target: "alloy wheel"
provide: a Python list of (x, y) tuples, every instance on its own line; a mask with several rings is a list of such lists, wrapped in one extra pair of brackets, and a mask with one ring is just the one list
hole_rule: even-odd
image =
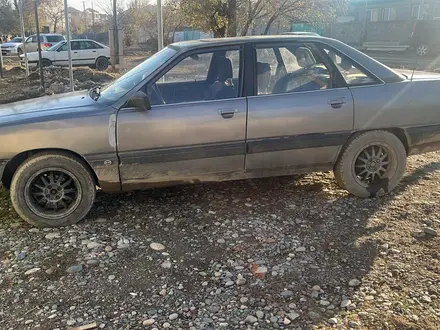
[(63, 218), (74, 212), (80, 203), (82, 196), (82, 192), (80, 184), (77, 178), (70, 172), (66, 170), (58, 168), (51, 168), (38, 171), (27, 181), (25, 188), (25, 199), (28, 206), (35, 214), (44, 218), (52, 220)]

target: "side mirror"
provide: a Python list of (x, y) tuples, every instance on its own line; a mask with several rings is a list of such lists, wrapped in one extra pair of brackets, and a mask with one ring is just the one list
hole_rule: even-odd
[(128, 108), (129, 107), (133, 107), (143, 111), (151, 110), (151, 106), (150, 101), (148, 97), (145, 93), (141, 91), (137, 91), (129, 100), (127, 103)]

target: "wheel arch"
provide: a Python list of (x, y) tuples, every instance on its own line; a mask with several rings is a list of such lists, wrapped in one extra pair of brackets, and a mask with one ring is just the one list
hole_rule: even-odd
[(358, 136), (364, 133), (372, 131), (387, 131), (395, 135), (402, 143), (403, 144), (406, 151), (407, 156), (409, 155), (410, 149), (410, 141), (409, 137), (407, 133), (403, 128), (395, 127), (392, 127), (388, 128), (382, 128), (372, 129), (360, 130), (355, 132), (351, 134), (344, 144), (340, 149), (335, 160), (334, 166), (339, 161), (348, 145), (350, 144), (350, 142)]
[(99, 186), (99, 181), (95, 171), (94, 171), (92, 167), (83, 156), (71, 150), (66, 149), (52, 148), (46, 148), (42, 149), (35, 149), (22, 152), (18, 154), (8, 161), (4, 169), (2, 177), (0, 179), (3, 186), (9, 189), (14, 175), (17, 170), (22, 163), (32, 156), (39, 154), (46, 153), (51, 153), (66, 154), (75, 158), (82, 163), (87, 170), (91, 173), (94, 181), (97, 186)]

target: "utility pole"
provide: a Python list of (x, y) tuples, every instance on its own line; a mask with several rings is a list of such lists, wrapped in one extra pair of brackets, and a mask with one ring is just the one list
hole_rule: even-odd
[(38, 9), (38, 0), (34, 0), (34, 10), (36, 26), (37, 41), (38, 47), (39, 64), (40, 74), (40, 86), (43, 91), (45, 90), (44, 81), (44, 75), (42, 63), (41, 46), (40, 36), (39, 27), (39, 21), (37, 7)]
[(0, 79), (1, 79), (5, 78), (3, 76), (3, 57), (1, 49), (1, 46), (0, 48)]
[(117, 13), (117, 0), (113, 0), (113, 51), (114, 53), (112, 65), (114, 70), (116, 68), (116, 64), (119, 64), (119, 41), (118, 34)]
[(85, 1), (83, 1), (83, 5), (84, 19), (84, 26), (87, 31), (87, 27), (86, 12)]
[(27, 56), (26, 45), (26, 40), (24, 23), (23, 12), (23, 1), (21, 0), (19, 2), (19, 11), (21, 30), (23, 46), (23, 52), (24, 56), (25, 66), (26, 77), (30, 76), (29, 75), (29, 69)]
[(157, 14), (158, 34), (158, 51), (159, 51), (164, 48), (164, 42), (163, 37), (164, 32), (163, 27), (163, 14), (161, 0), (157, 0)]
[(93, 0), (92, 0), (91, 4), (92, 14), (92, 26), (93, 38), (96, 39), (95, 30), (95, 15), (93, 3)]
[(70, 30), (70, 25), (68, 11), (68, 4), (67, 0), (64, 0), (64, 4), (65, 24), (66, 36), (67, 42), (68, 62), (69, 73), (70, 85), (70, 91), (73, 92), (74, 90), (73, 76), (72, 61), (71, 51)]

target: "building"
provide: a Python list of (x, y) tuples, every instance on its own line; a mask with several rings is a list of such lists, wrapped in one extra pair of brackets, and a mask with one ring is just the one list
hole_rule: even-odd
[(434, 20), (440, 17), (440, 0), (350, 0), (347, 12), (347, 14), (338, 18), (336, 23), (331, 25), (327, 33), (327, 35), (353, 45), (377, 44), (382, 43), (391, 46), (404, 46), (410, 44), (413, 33), (418, 21)]

